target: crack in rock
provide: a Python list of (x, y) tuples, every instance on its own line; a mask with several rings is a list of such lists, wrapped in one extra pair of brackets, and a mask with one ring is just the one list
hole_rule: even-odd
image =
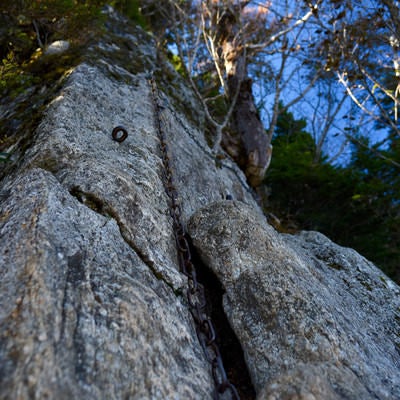
[(181, 290), (174, 288), (173, 283), (166, 278), (162, 273), (155, 268), (155, 263), (146, 252), (141, 249), (135, 242), (130, 239), (127, 232), (127, 228), (121, 221), (117, 212), (104, 201), (92, 193), (85, 192), (81, 190), (76, 186), (71, 188), (69, 192), (74, 197), (81, 203), (95, 212), (108, 219), (112, 218), (115, 220), (120, 230), (121, 237), (132, 249), (139, 257), (145, 265), (147, 265), (157, 279), (164, 281), (177, 295), (181, 295)]

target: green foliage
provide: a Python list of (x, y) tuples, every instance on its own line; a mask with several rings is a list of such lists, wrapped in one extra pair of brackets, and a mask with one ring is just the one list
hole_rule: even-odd
[[(400, 180), (398, 168), (391, 163), (376, 156), (373, 150), (368, 150), (367, 142), (354, 147), (352, 163), (347, 167), (337, 168), (323, 161), (314, 163), (315, 146), (311, 135), (306, 132), (304, 120), (295, 120), (291, 113), (283, 112), (279, 118), (273, 143), (274, 149), (274, 156), (266, 177), (266, 182), (270, 191), (267, 209), (279, 217), (286, 230), (308, 229), (320, 231), (340, 244), (354, 248), (381, 267), (393, 279), (400, 281), (400, 272), (398, 268), (400, 257)], [(399, 156), (400, 141), (395, 139), (386, 153), (387, 157)]]
[[(300, 176), (304, 175), (304, 169), (308, 170), (313, 167), (313, 161), (315, 150), (315, 144), (311, 136), (304, 130), (306, 126), (305, 120), (295, 120), (292, 114), (288, 112), (283, 112), (278, 118), (273, 145), (279, 149), (274, 156), (274, 163), (270, 168), (278, 168), (288, 179), (293, 174)], [(281, 160), (286, 160), (290, 163), (281, 164)]]
[(182, 76), (186, 76), (186, 70), (185, 66), (182, 61), (179, 55), (175, 54), (171, 52), (168, 52), (167, 55), (168, 59), (176, 71)]
[[(350, 167), (358, 172), (357, 199), (360, 212), (364, 212), (365, 223), (360, 226), (360, 234), (355, 234), (354, 241), (356, 246), (365, 246), (364, 254), (375, 261), (380, 265), (385, 266), (387, 272), (398, 279), (400, 274), (398, 267), (400, 256), (400, 179), (399, 168), (391, 160), (400, 160), (400, 140), (395, 134), (390, 141), (388, 148), (377, 153), (374, 147), (369, 145), (368, 140), (360, 139), (356, 142)], [(369, 239), (364, 244), (364, 236)]]
[(146, 20), (142, 14), (140, 4), (140, 0), (114, 0), (107, 3), (117, 10), (142, 27), (143, 29), (148, 30), (149, 26)]
[(43, 52), (37, 51), (38, 46), (44, 48), (53, 41), (61, 39), (68, 40), (75, 46), (83, 45), (98, 32), (101, 19), (100, 6), (104, 1), (50, 0), (28, 2), (11, 2), (4, 6), (0, 18), (0, 55), (1, 59), (0, 66), (0, 92), (3, 96), (9, 94), (14, 97), (37, 82), (39, 78), (34, 72), (35, 64), (42, 63)]
[[(3, 3), (0, 15), (0, 100), (2, 104), (7, 106), (8, 112), (0, 125), (0, 161), (3, 168), (11, 156), (7, 152), (11, 148), (19, 152), (28, 142), (28, 137), (38, 122), (38, 118), (51, 93), (57, 90), (57, 82), (69, 68), (77, 64), (81, 57), (82, 51), (102, 30), (104, 18), (100, 11), (105, 1), (101, 0), (52, 0), (30, 1), (17, 0)], [(45, 55), (46, 46), (54, 41), (60, 39), (69, 41), (70, 47), (67, 52), (60, 55)], [(12, 145), (19, 142), (18, 148)]]
[(344, 198), (352, 194), (353, 181), (352, 176), (341, 171), (328, 164), (314, 162), (315, 144), (310, 134), (305, 131), (305, 120), (295, 120), (291, 113), (285, 112), (280, 115), (277, 124), (276, 134), (273, 140), (274, 152), (271, 165), (267, 173), (266, 181), (271, 191), (271, 195), (269, 199), (270, 205), (282, 215), (287, 222), (299, 226), (304, 229), (310, 229), (323, 230), (327, 228), (332, 229), (338, 222), (336, 216), (328, 213), (336, 211), (339, 215), (344, 215), (341, 207)]

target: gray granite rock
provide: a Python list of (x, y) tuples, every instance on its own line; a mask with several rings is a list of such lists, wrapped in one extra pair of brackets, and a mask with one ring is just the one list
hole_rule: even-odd
[(45, 54), (48, 55), (57, 55), (61, 54), (65, 52), (69, 49), (70, 45), (69, 41), (63, 40), (59, 40), (52, 42), (45, 50)]
[[(179, 75), (157, 56), (152, 38), (111, 12), (104, 37), (89, 49), (87, 59), (70, 72), (58, 94), (48, 106), (21, 163), (0, 185), (0, 399), (211, 399), (214, 388), (210, 366), (199, 344), (185, 297), (186, 277), (178, 271), (175, 243), (163, 183), (163, 174), (148, 72), (154, 70), (163, 106), (161, 117), (165, 127), (179, 199), (193, 242), (206, 265), (213, 270), (225, 290), (224, 309), (242, 346), (258, 399), (399, 399), (399, 288), (356, 252), (335, 245), (320, 233), (305, 232), (295, 236), (277, 234), (268, 224), (253, 197), (242, 172), (228, 158), (216, 160), (203, 137), (202, 112), (194, 96)], [(129, 132), (122, 144), (112, 140), (111, 131), (121, 125)]]
[(103, 216), (77, 201), (50, 173), (40, 169), (33, 169), (4, 186), (2, 194), (8, 196), (1, 204), (0, 232), (2, 243), (0, 251), (1, 277), (0, 306), (0, 399), (141, 399), (210, 398), (213, 387), (207, 363), (197, 341), (190, 315), (181, 300), (165, 282), (157, 277), (123, 238), (116, 220)]
[(386, 277), (373, 265), (353, 250), (338, 246), (320, 233), (304, 232), (298, 235), (280, 235), (253, 209), (239, 202), (216, 202), (196, 212), (189, 222), (189, 231), (194, 244), (203, 260), (215, 273), (225, 288), (224, 305), (227, 316), (243, 347), (250, 373), (259, 399), (400, 399), (400, 307), (400, 288)]
[[(186, 286), (186, 277), (178, 271), (175, 242), (162, 180), (162, 166), (148, 75), (142, 71), (150, 67), (158, 68), (153, 40), (139, 29), (126, 27), (126, 33), (119, 31), (121, 21), (110, 21), (108, 37), (90, 50), (91, 63), (82, 63), (70, 72), (57, 96), (49, 105), (20, 166), (2, 182), (0, 192), (0, 371), (0, 399), (80, 399), (210, 399), (214, 390), (210, 366), (199, 343), (183, 292)], [(183, 99), (193, 99), (193, 94), (175, 76), (171, 88), (160, 78), (160, 100), (166, 105), (163, 114), (169, 132), (168, 137), (185, 219), (199, 207), (221, 198), (227, 193), (255, 205), (243, 174), (229, 159), (217, 166), (201, 132), (173, 104), (175, 100), (164, 93), (178, 91)], [(119, 40), (128, 45), (127, 56), (135, 55), (144, 62), (126, 69), (124, 63), (110, 60), (120, 57), (123, 47)], [(128, 137), (122, 144), (111, 139), (112, 128), (121, 125), (128, 131)]]

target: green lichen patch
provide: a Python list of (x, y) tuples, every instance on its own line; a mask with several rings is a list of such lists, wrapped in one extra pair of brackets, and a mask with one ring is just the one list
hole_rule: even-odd
[[(32, 141), (35, 129), (47, 104), (55, 95), (68, 71), (79, 63), (87, 47), (103, 30), (104, 17), (101, 13), (102, 0), (83, 4), (74, 0), (55, 1), (51, 0), (44, 0), (40, 2), (10, 2), (4, 6), (0, 15), (0, 120), (0, 151), (3, 155), (0, 160), (12, 161), (8, 163), (1, 162), (0, 178), (6, 175), (13, 168)], [(68, 50), (60, 54), (46, 54), (47, 47), (56, 40), (66, 40), (69, 44)]]
[(343, 270), (343, 266), (335, 262), (327, 262), (327, 265), (331, 268), (335, 269), (336, 270)]

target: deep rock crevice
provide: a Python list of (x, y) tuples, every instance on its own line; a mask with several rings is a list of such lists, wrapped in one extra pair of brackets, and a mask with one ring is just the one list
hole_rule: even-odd
[(207, 310), (216, 331), (216, 342), (219, 347), (228, 378), (237, 390), (241, 400), (252, 400), (256, 398), (256, 394), (248, 370), (244, 357), (243, 350), (239, 340), (231, 326), (228, 320), (223, 307), (223, 297), (225, 292), (222, 284), (213, 272), (201, 259), (196, 249), (190, 241), (189, 241), (193, 263), (197, 274), (198, 280), (204, 287), (207, 303)]
[[(396, 315), (400, 297), (400, 289), (392, 282), (386, 287), (381, 281), (382, 272), (354, 251), (336, 245), (317, 232), (303, 232), (297, 236), (279, 234), (250, 208), (239, 202), (217, 202), (204, 207), (192, 216), (188, 225), (188, 231), (201, 257), (214, 272), (225, 287), (224, 309), (231, 325), (242, 346), (258, 399), (285, 398), (295, 395), (302, 400), (311, 397), (322, 400), (393, 399), (400, 394), (394, 383), (398, 381), (399, 375), (387, 374), (388, 369), (393, 371), (400, 360), (395, 349), (398, 345), (400, 328)], [(332, 259), (347, 267), (337, 271), (330, 266)], [(359, 278), (361, 270), (365, 278), (362, 283)], [(343, 278), (352, 285), (344, 284)], [(393, 330), (387, 328), (396, 326)]]

